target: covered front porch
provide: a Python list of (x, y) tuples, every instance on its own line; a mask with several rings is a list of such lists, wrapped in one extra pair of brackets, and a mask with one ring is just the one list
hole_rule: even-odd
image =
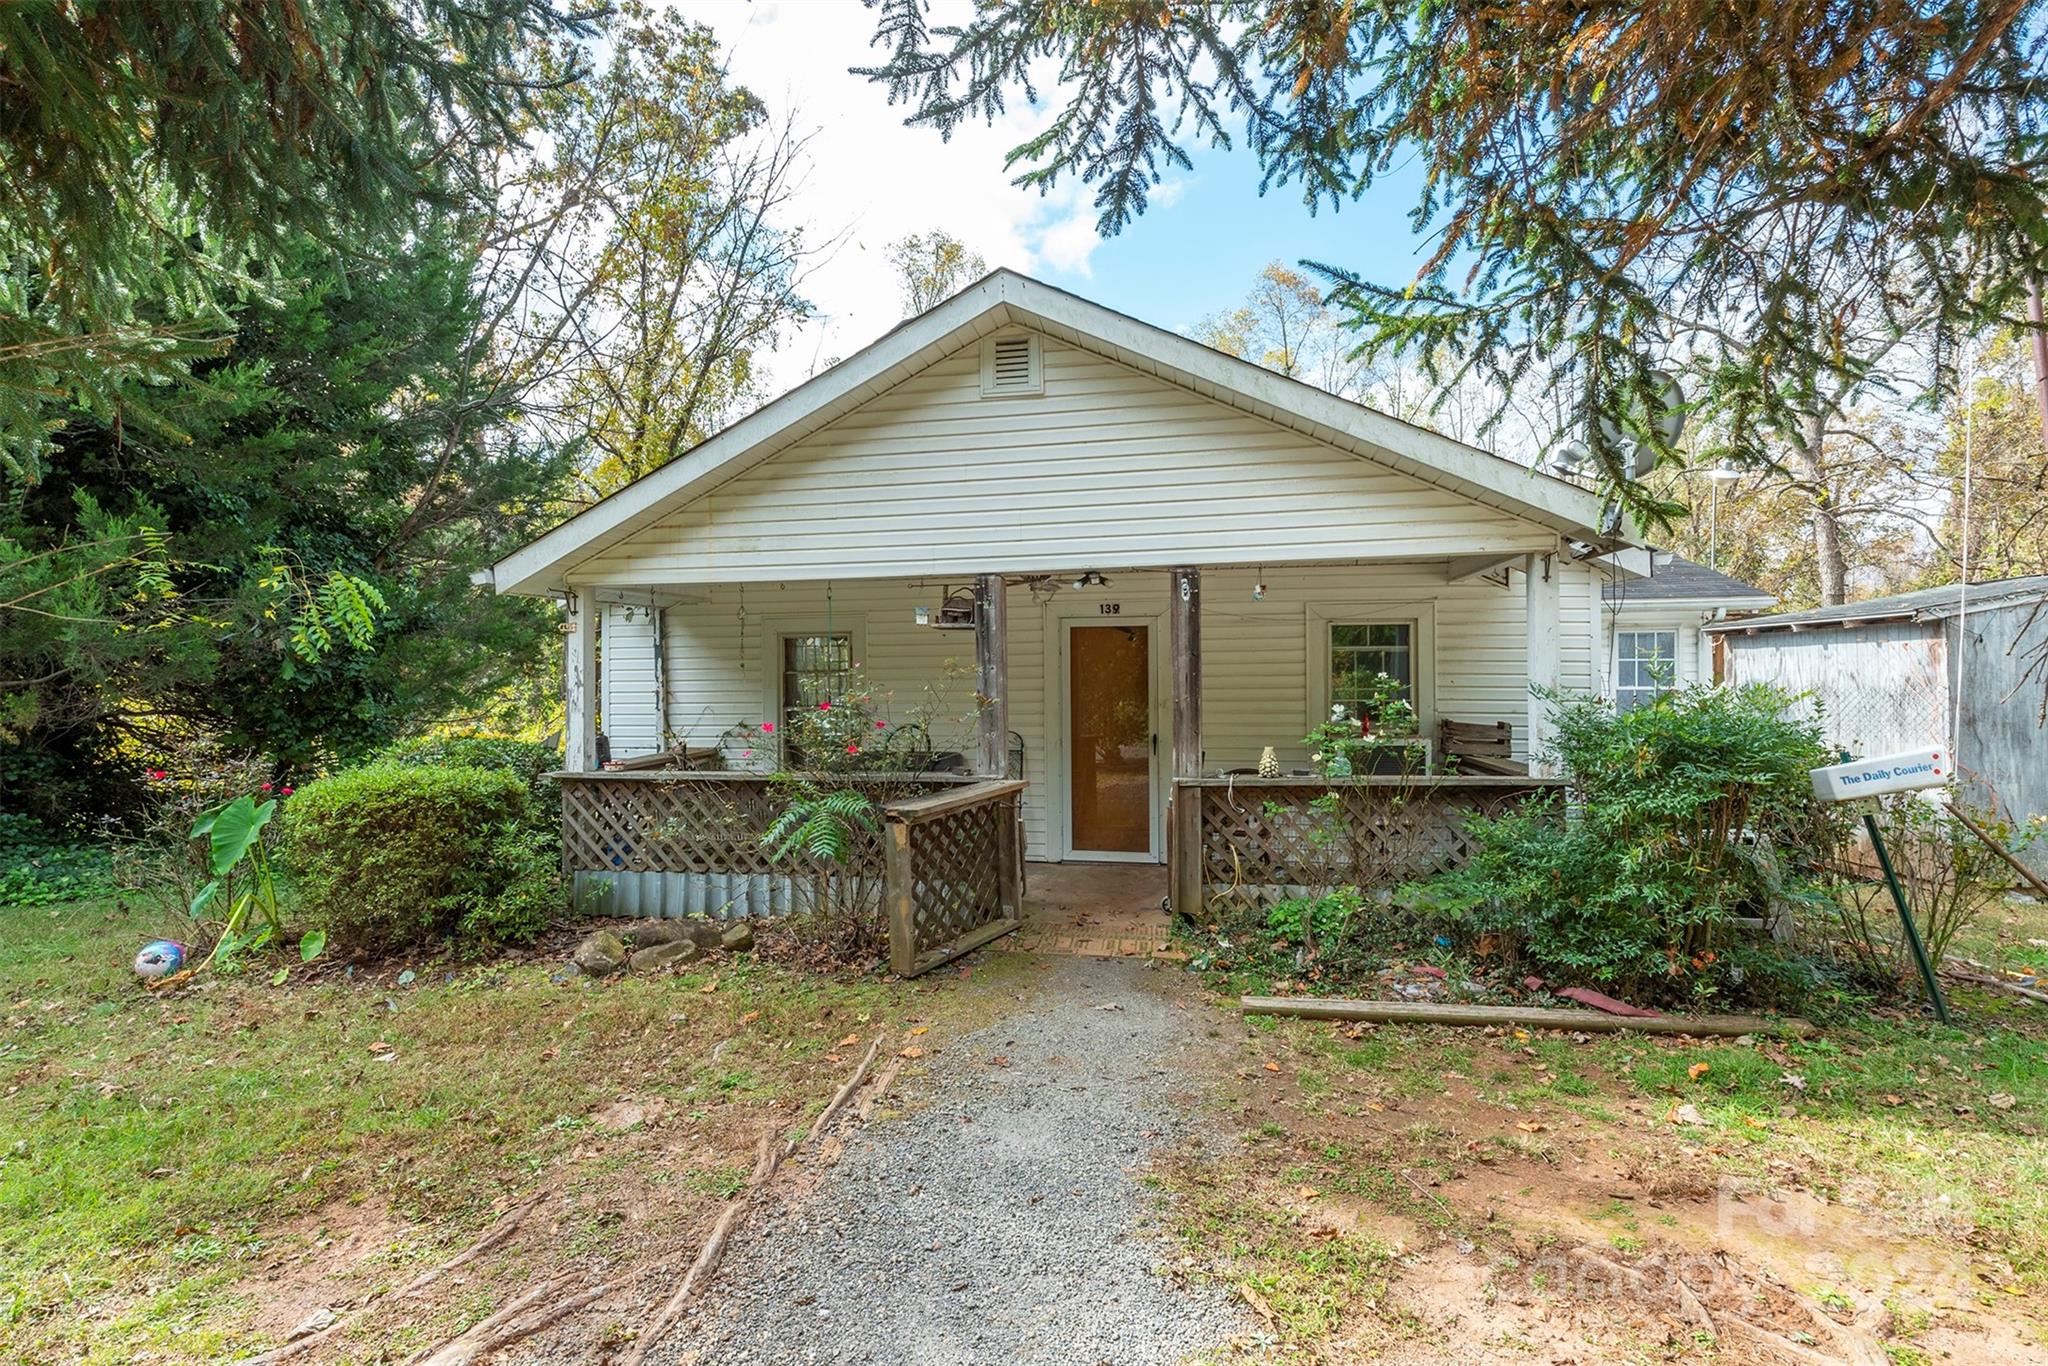
[[(893, 745), (877, 744), (899, 775), (867, 783), (883, 793), (884, 836), (843, 875), (874, 880), (907, 926), (898, 970), (931, 965), (938, 950), (1006, 931), (1023, 917), (1022, 864), (1164, 866), (1167, 901), (1189, 915), (1215, 900), (1264, 904), (1331, 879), (1376, 886), (1456, 866), (1464, 857), (1463, 819), (1553, 785), (1528, 762), (1541, 748), (1544, 713), (1531, 688), (1588, 687), (1598, 677), (1595, 573), (1564, 549), (1424, 559), (987, 573), (964, 579), (844, 579), (712, 585), (573, 585), (568, 592), (569, 747), (564, 809), (564, 856), (581, 904), (622, 913), (783, 914), (804, 889), (759, 843), (774, 810), (767, 774), (802, 763), (773, 738), (793, 711), (832, 699), (857, 678)], [(1302, 739), (1362, 669), (1398, 678), (1416, 710), (1415, 734), (1388, 740), (1399, 774), (1342, 780), (1344, 839), (1312, 838), (1312, 801), (1334, 785), (1316, 775)], [(1267, 749), (1279, 776), (1257, 775)]]

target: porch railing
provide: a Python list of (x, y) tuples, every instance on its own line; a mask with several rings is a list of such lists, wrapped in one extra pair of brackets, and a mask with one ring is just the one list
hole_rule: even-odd
[[(883, 830), (857, 833), (849, 857), (839, 862), (801, 857), (776, 860), (761, 839), (782, 806), (767, 774), (644, 769), (562, 774), (562, 867), (576, 909), (600, 915), (671, 917), (699, 914), (730, 918), (785, 915), (820, 901), (835, 890), (858, 900), (877, 888), (890, 921), (892, 964), (901, 975), (924, 970), (1014, 927), (1022, 893), (1012, 888), (1023, 867), (1017, 844), (1017, 802), (1025, 784), (934, 773), (834, 776), (829, 785), (864, 791), (882, 803)], [(962, 948), (959, 939), (980, 936)]]
[(885, 806), (884, 850), (893, 970), (902, 977), (915, 976), (1017, 928), (1021, 917), (1023, 890), (1020, 803), (1025, 781), (981, 781), (953, 790)]
[[(1562, 791), (1563, 780), (1540, 776), (1365, 777), (1340, 780), (1235, 777), (1176, 780), (1174, 801), (1194, 804), (1194, 819), (1175, 822), (1176, 831), (1193, 830), (1193, 851), (1176, 848), (1169, 856), (1194, 859), (1204, 902), (1262, 907), (1333, 884), (1377, 889), (1455, 869), (1471, 858), (1472, 843), (1463, 826), (1470, 815), (1497, 816), (1531, 796)], [(1334, 794), (1332, 808), (1320, 809), (1314, 803)]]

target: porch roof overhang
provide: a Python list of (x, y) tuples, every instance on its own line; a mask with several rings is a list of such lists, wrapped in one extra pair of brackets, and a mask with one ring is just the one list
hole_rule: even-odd
[(1603, 553), (1631, 542), (1603, 525), (1606, 516), (1600, 497), (1564, 480), (1355, 403), (1008, 270), (999, 270), (924, 313), (908, 320), (844, 361), (765, 405), (668, 464), (625, 487), (500, 560), (475, 578), (500, 593), (537, 596), (563, 591), (574, 579), (575, 566), (848, 414), (896, 385), (990, 333), (1021, 325), (1496, 510)]

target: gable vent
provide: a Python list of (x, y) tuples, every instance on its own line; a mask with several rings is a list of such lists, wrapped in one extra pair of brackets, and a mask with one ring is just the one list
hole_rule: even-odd
[(1043, 393), (1043, 383), (1039, 337), (1030, 333), (1013, 333), (989, 338), (982, 343), (982, 393), (986, 396), (1005, 396)]

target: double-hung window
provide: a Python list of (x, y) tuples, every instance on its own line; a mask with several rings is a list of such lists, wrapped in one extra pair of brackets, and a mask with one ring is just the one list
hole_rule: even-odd
[(1674, 686), (1676, 664), (1677, 632), (1666, 631), (1622, 631), (1617, 633), (1615, 706), (1617, 711), (1625, 712), (1645, 704)]
[(1375, 676), (1383, 673), (1400, 684), (1402, 698), (1416, 707), (1416, 630), (1413, 621), (1332, 623), (1329, 628), (1330, 703), (1344, 706), (1349, 715), (1358, 716), (1361, 700), (1374, 695)]

